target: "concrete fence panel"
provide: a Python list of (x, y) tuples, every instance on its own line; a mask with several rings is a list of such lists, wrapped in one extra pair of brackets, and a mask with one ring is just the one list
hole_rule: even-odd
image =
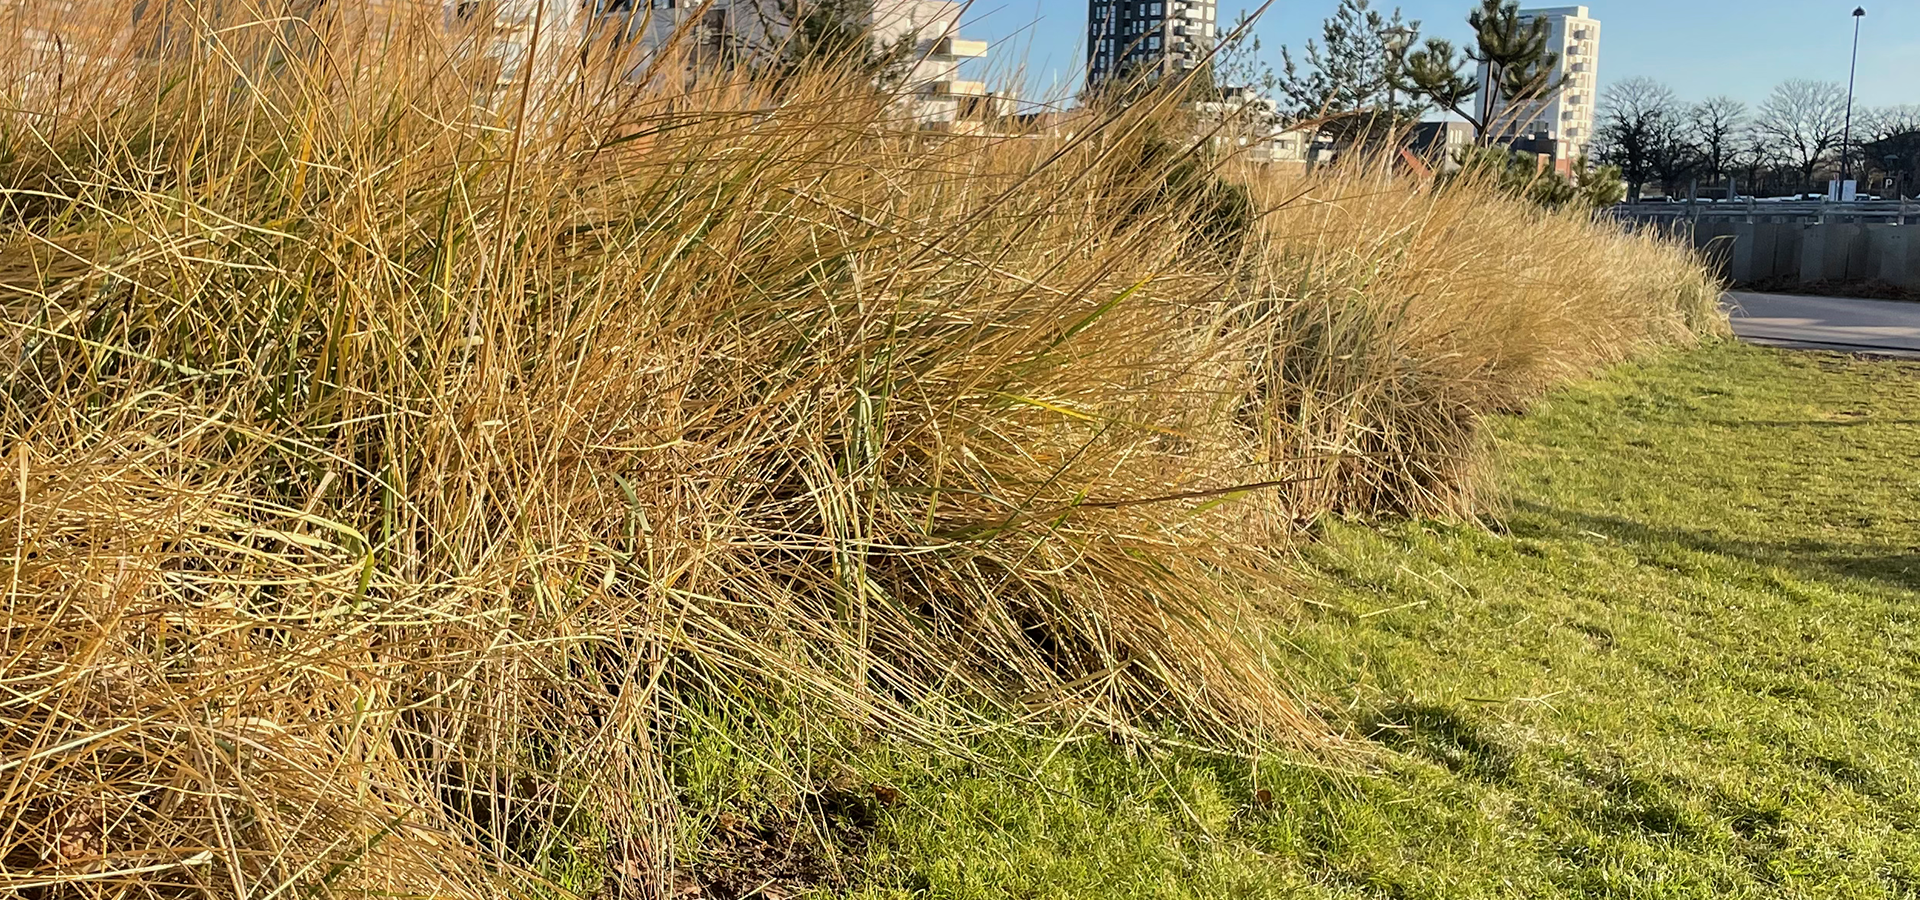
[(1671, 225), (1671, 234), (1692, 241), (1728, 279), (1745, 283), (1774, 280), (1863, 282), (1877, 280), (1912, 288), (1920, 288), (1920, 224), (1788, 223), (1706, 221)]
[(1867, 267), (1870, 235), (1865, 225), (1847, 223), (1812, 227), (1827, 229), (1825, 245), (1827, 255), (1822, 268), (1824, 279), (1829, 281), (1856, 282), (1868, 280), (1872, 277)]
[(1803, 283), (1827, 280), (1826, 275), (1828, 258), (1827, 247), (1832, 233), (1830, 229), (1823, 227), (1806, 226), (1801, 234), (1799, 262), (1797, 268), (1797, 280)]
[(1703, 253), (1709, 262), (1721, 275), (1726, 276), (1734, 269), (1745, 264), (1747, 260), (1734, 260), (1734, 254), (1738, 252), (1751, 253), (1752, 241), (1740, 241), (1735, 224), (1726, 222), (1703, 222), (1697, 224), (1692, 233), (1693, 242)]
[(1889, 226), (1875, 244), (1879, 252), (1875, 270), (1878, 278), (1883, 281), (1910, 286), (1920, 286), (1920, 253), (1916, 253), (1913, 246), (1920, 237), (1918, 229)]
[[(1768, 231), (1773, 237), (1773, 251), (1769, 256), (1767, 270), (1759, 278), (1796, 278), (1800, 270), (1802, 246), (1805, 240), (1806, 225), (1771, 223), (1760, 227)], [(1737, 279), (1750, 281), (1760, 279)]]

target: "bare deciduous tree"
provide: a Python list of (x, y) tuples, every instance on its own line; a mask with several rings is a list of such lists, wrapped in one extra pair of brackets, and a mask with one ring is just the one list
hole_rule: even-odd
[(1908, 104), (1877, 109), (1868, 114), (1862, 133), (1867, 139), (1859, 148), (1864, 168), (1869, 172), (1878, 169), (1890, 183), (1890, 188), (1903, 197), (1920, 185), (1920, 105)]
[(1802, 187), (1812, 187), (1816, 173), (1841, 146), (1845, 121), (1847, 97), (1845, 88), (1841, 84), (1795, 79), (1778, 85), (1759, 110), (1756, 126), (1782, 160), (1797, 172)]
[(1777, 170), (1782, 163), (1766, 137), (1751, 121), (1736, 134), (1730, 161), (1733, 170), (1745, 176), (1746, 191), (1751, 195), (1760, 196), (1769, 174)]
[(1715, 181), (1728, 174), (1732, 167), (1740, 135), (1746, 124), (1749, 112), (1747, 105), (1730, 97), (1716, 96), (1695, 105), (1689, 109), (1687, 127), (1689, 139), (1697, 150), (1701, 167)]
[(1878, 139), (1893, 135), (1920, 132), (1920, 104), (1905, 104), (1872, 109), (1860, 117), (1859, 131), (1870, 139)]
[(1628, 188), (1628, 202), (1639, 200), (1643, 185), (1663, 176), (1663, 156), (1679, 126), (1679, 103), (1671, 88), (1649, 78), (1633, 78), (1609, 86), (1603, 94), (1596, 136), (1600, 160), (1619, 168)]

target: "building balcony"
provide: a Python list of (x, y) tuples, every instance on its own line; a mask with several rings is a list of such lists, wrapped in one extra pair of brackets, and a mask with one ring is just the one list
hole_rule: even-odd
[(948, 37), (935, 42), (930, 55), (957, 58), (977, 58), (986, 56), (990, 43), (983, 40), (976, 40)]
[(980, 97), (988, 95), (985, 83), (980, 81), (958, 80), (949, 79), (930, 82), (927, 86), (926, 93), (939, 96), (962, 97)]
[(926, 132), (932, 132), (951, 135), (980, 135), (988, 132), (988, 123), (983, 120), (935, 120), (919, 123), (919, 130)]

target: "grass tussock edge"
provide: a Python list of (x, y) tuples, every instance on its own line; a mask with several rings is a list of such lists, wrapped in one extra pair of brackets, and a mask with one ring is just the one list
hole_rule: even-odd
[(1289, 601), (1279, 559), (1317, 515), (1467, 514), (1477, 506), (1483, 418), (1608, 363), (1715, 329), (1715, 284), (1686, 251), (1466, 184), (1439, 191), (1360, 164), (1302, 180), (1213, 158), (1182, 141), (1162, 104), (1093, 112), (1062, 133), (982, 140), (900, 130), (888, 97), (826, 72), (768, 83), (724, 77), (636, 89), (589, 66), (540, 93), (499, 87), (471, 47), (432, 23), (370, 32), (371, 17), (226, 7), (171, 23), (163, 51), (41, 57), (17, 43), (0, 128), (0, 344), (8, 374), (0, 423), (7, 694), (0, 701), (0, 846), (9, 890), (158, 896), (387, 891), (444, 896), (669, 889), (681, 838), (667, 750), (706, 709), (764, 702), (963, 754), (969, 730), (1071, 722), (1228, 748), (1324, 747), (1334, 740), (1262, 647), (1270, 610)]

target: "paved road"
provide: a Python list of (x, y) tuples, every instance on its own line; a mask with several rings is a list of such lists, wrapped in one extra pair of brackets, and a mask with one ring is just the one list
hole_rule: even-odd
[(1725, 299), (1735, 333), (1750, 342), (1781, 346), (1842, 351), (1869, 351), (1920, 358), (1920, 303), (1909, 302), (1732, 292)]

